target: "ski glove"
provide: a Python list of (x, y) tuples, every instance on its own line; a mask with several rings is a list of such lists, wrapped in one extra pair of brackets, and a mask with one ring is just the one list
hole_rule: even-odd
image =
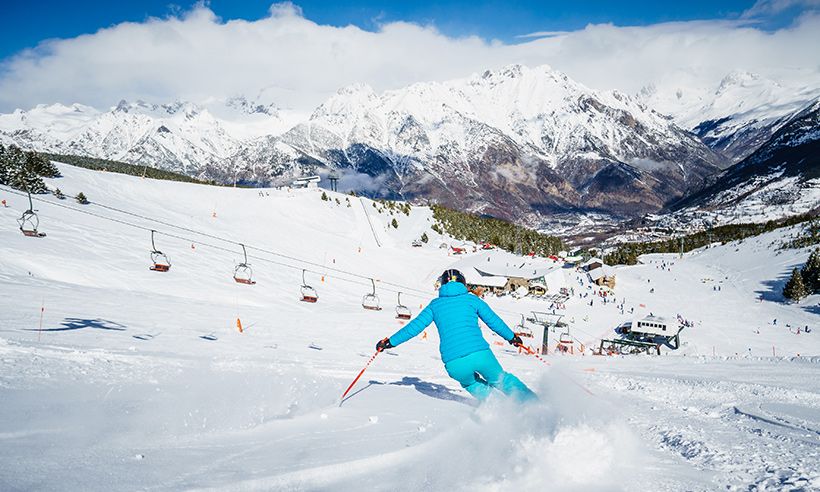
[(523, 342), (520, 336), (518, 335), (513, 335), (515, 336), (511, 339), (509, 341), (510, 344), (516, 346), (522, 346)]
[(389, 337), (387, 337), (377, 342), (376, 347), (377, 352), (380, 352), (394, 347), (390, 341)]

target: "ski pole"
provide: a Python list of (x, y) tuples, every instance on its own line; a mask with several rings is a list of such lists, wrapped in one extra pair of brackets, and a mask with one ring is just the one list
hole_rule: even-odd
[(364, 367), (358, 374), (349, 386), (341, 397), (342, 402), (346, 396), (355, 385), (361, 377), (365, 371), (381, 351), (382, 350), (377, 350)]
[(522, 344), (518, 345), (518, 347), (525, 350), (527, 354), (532, 355), (538, 359), (540, 361), (545, 364), (550, 365), (550, 363), (544, 359), (539, 355), (530, 347), (526, 345)]

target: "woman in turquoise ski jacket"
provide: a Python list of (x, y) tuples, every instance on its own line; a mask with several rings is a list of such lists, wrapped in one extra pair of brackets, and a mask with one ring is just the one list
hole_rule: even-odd
[(416, 336), (429, 326), (431, 322), (435, 322), (440, 338), (440, 353), (447, 373), (479, 401), (485, 400), (494, 388), (521, 401), (533, 400), (538, 398), (525, 384), (512, 374), (505, 372), (493, 354), (478, 325), (479, 317), (492, 330), (513, 345), (521, 345), (522, 341), (482, 299), (468, 292), (464, 276), (457, 269), (444, 271), (440, 278), (439, 297), (435, 299), (414, 319), (393, 335), (378, 342), (376, 349), (380, 351), (398, 346)]

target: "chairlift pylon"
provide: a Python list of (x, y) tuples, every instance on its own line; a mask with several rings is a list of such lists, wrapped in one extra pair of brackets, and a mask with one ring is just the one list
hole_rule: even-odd
[(402, 304), (400, 297), (402, 292), (397, 292), (396, 319), (406, 320), (410, 320), (412, 317), (412, 313), (410, 309), (406, 306)]
[(239, 245), (242, 247), (244, 260), (235, 267), (234, 276), (235, 282), (247, 285), (253, 285), (257, 283), (253, 279), (253, 273), (252, 269), (248, 263), (246, 249), (243, 243)]
[(301, 299), (300, 300), (304, 302), (315, 303), (318, 301), (318, 295), (315, 289), (307, 284), (305, 278), (305, 274), (306, 270), (303, 268), (302, 272)]
[(163, 253), (156, 248), (155, 243), (154, 236), (156, 231), (151, 229), (151, 242), (152, 246), (151, 257), (152, 264), (149, 268), (150, 270), (160, 272), (169, 272), (171, 265), (169, 258)]
[(375, 283), (374, 279), (371, 278), (372, 288), (372, 292), (364, 295), (362, 301), (362, 307), (367, 310), (380, 311), (381, 309), (379, 298), (376, 294)]
[(46, 236), (46, 234), (38, 231), (39, 223), (39, 218), (33, 208), (33, 204), (30, 192), (27, 190), (28, 197), (30, 206), (17, 221), (20, 229), (24, 236), (28, 237), (41, 238)]

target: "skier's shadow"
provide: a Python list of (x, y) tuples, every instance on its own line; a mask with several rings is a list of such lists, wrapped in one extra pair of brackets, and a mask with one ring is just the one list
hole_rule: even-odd
[(64, 318), (64, 320), (61, 324), (62, 326), (55, 328), (45, 328), (41, 330), (37, 329), (23, 329), (26, 331), (39, 331), (48, 332), (65, 331), (78, 330), (87, 328), (94, 329), (99, 329), (111, 331), (122, 331), (126, 330), (126, 326), (112, 321), (101, 319)]
[[(406, 386), (413, 386), (419, 392), (425, 395), (438, 399), (473, 405), (474, 400), (453, 392), (446, 386), (421, 380), (416, 377), (403, 377), (401, 381), (392, 382), (387, 384), (393, 385)], [(373, 381), (370, 383), (383, 384)]]
[(453, 401), (471, 406), (476, 406), (476, 401), (453, 392), (450, 389), (443, 385), (423, 381), (416, 377), (404, 377), (401, 381), (397, 381), (389, 383), (384, 383), (380, 381), (370, 380), (367, 385), (356, 391), (340, 402), (340, 407), (348, 400), (360, 393), (375, 385), (385, 385), (412, 386), (419, 392), (427, 396), (448, 401)]

